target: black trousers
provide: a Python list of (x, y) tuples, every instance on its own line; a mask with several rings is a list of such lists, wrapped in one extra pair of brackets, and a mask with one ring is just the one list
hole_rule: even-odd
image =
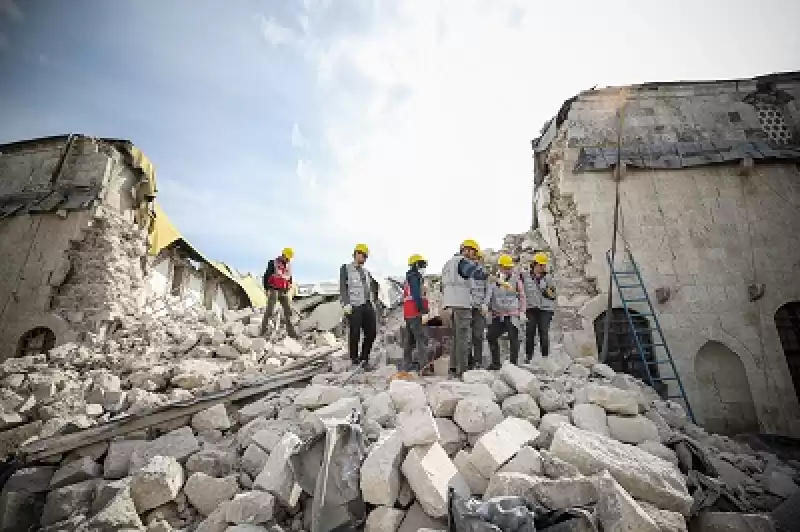
[(494, 318), (488, 327), (487, 338), (490, 348), (492, 361), (489, 369), (498, 369), (501, 365), (500, 358), (499, 339), (504, 333), (508, 333), (510, 344), (510, 360), (512, 364), (518, 364), (519, 348), (519, 333), (517, 328), (512, 322), (511, 316)]
[[(418, 317), (405, 319), (406, 325), (406, 339), (404, 347), (404, 370), (409, 371), (415, 358), (420, 367), (421, 372), (428, 364), (428, 338), (426, 333), (422, 324), (422, 316)], [(416, 348), (416, 357), (412, 356)]]
[[(371, 303), (365, 303), (365, 304), (353, 307), (348, 319), (349, 325), (349, 352), (351, 360), (355, 363), (369, 360), (369, 355), (376, 337), (377, 329), (376, 315), (375, 310)], [(363, 330), (363, 340), (359, 356), (359, 342), (360, 338)]]
[(541, 353), (543, 357), (549, 356), (549, 329), (555, 312), (536, 308), (526, 310), (527, 323), (526, 330), (526, 340), (525, 344), (526, 359), (529, 360), (533, 357), (536, 336), (538, 331)]

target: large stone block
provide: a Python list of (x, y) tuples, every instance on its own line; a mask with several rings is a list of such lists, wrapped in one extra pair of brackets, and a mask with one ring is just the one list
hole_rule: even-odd
[(692, 502), (681, 474), (673, 465), (633, 446), (627, 445), (591, 432), (585, 431), (569, 425), (561, 425), (555, 433), (550, 450), (557, 457), (576, 466), (584, 475), (597, 474), (607, 469), (611, 474), (632, 496), (652, 503), (658, 507), (688, 515)]
[(164, 435), (141, 446), (135, 446), (130, 455), (129, 466), (129, 472), (133, 473), (150, 461), (151, 457), (162, 456), (172, 457), (179, 461), (185, 460), (189, 456), (199, 450), (199, 444), (190, 427), (183, 427)]
[(457, 405), (453, 417), (454, 421), (458, 424), (461, 429), (468, 433), (475, 434), (482, 433), (492, 428), (503, 420), (503, 415), (499, 406), (491, 400), (484, 398), (475, 398), (472, 397), (461, 400)]
[(222, 502), (231, 500), (235, 494), (239, 492), (239, 486), (236, 476), (230, 476), (222, 478), (215, 478), (201, 472), (191, 474), (184, 487), (184, 491), (190, 503), (204, 516), (210, 515)]
[(174, 500), (183, 485), (184, 475), (182, 467), (174, 457), (167, 457), (158, 455), (150, 459), (145, 466), (134, 473), (130, 487), (131, 494), (138, 512), (141, 513)]
[(236, 494), (231, 502), (225, 505), (226, 512), (225, 513), (227, 522), (235, 524), (261, 524), (270, 522), (273, 519), (275, 511), (275, 499), (271, 494), (260, 491), (251, 491), (249, 492)]
[(464, 478), (473, 495), (478, 495), (482, 496), (488, 485), (489, 480), (480, 473), (471, 461), (470, 454), (464, 450), (460, 450), (453, 459), (454, 464)]
[(449, 456), (453, 456), (464, 447), (466, 440), (466, 435), (451, 419), (445, 418), (435, 418), (436, 423), (439, 435), (439, 442), (445, 450)]
[(316, 384), (311, 384), (301, 390), (294, 400), (294, 404), (302, 408), (317, 408), (329, 405), (339, 400), (352, 394), (351, 392), (341, 387)]
[(607, 417), (608, 426), (611, 437), (624, 443), (637, 444), (645, 441), (660, 442), (659, 432), (655, 424), (644, 416), (616, 416), (612, 415)]
[(416, 383), (402, 380), (393, 380), (390, 385), (388, 390), (397, 411), (411, 410), (419, 408), (424, 408), (428, 403), (426, 395), (423, 387)]
[(272, 493), (285, 507), (292, 508), (296, 505), (302, 491), (294, 476), (290, 459), (302, 443), (298, 437), (291, 432), (287, 432), (272, 452), (264, 468), (254, 481), (254, 488)]
[(542, 457), (538, 451), (532, 447), (528, 446), (523, 446), (516, 454), (516, 455), (498, 470), (498, 472), (509, 473), (522, 473), (527, 475), (538, 476), (543, 475), (543, 462)]
[(394, 426), (396, 418), (395, 408), (391, 398), (388, 392), (380, 392), (367, 401), (366, 417), (380, 424), (382, 427), (387, 428)]
[(437, 425), (434, 419), (430, 408), (426, 407), (421, 409), (402, 411), (398, 416), (398, 429), (400, 432), (403, 444), (409, 447), (419, 445), (427, 445), (439, 441), (440, 437)]
[(466, 482), (438, 442), (433, 445), (413, 448), (409, 451), (402, 465), (402, 472), (416, 496), (426, 514), (435, 518), (447, 517), (448, 490), (451, 485), (459, 495), (467, 498), (470, 494), (470, 490)]
[(598, 478), (598, 489), (600, 493), (600, 497), (596, 507), (596, 514), (603, 527), (604, 532), (626, 532), (630, 531), (645, 532), (661, 532), (660, 528), (655, 522), (619, 484), (608, 472), (604, 471)]
[(397, 498), (400, 482), (399, 466), (402, 458), (402, 437), (398, 431), (394, 430), (386, 432), (376, 444), (361, 466), (361, 486), (362, 496), (365, 502), (376, 505), (393, 506)]
[(525, 393), (537, 396), (539, 388), (539, 381), (532, 373), (506, 361), (501, 368), (500, 373), (501, 378), (515, 390), (519, 393)]
[(488, 478), (519, 451), (525, 445), (531, 443), (538, 437), (539, 431), (529, 422), (523, 419), (509, 417), (484, 434), (477, 442), (471, 455), (472, 462), (481, 475)]
[(228, 417), (226, 409), (223, 404), (218, 404), (208, 409), (199, 412), (192, 417), (191, 424), (195, 430), (228, 430), (231, 426), (231, 422)]
[(596, 384), (590, 384), (584, 388), (588, 402), (596, 404), (602, 407), (608, 412), (634, 416), (639, 414), (639, 405), (636, 394), (628, 390), (624, 390), (611, 386), (607, 386)]
[(89, 457), (84, 457), (68, 463), (56, 471), (52, 476), (50, 485), (51, 489), (59, 488), (68, 485), (99, 477), (102, 472), (101, 466)]
[(602, 407), (592, 403), (587, 403), (583, 404), (576, 404), (572, 410), (572, 416), (573, 424), (581, 429), (593, 432), (605, 436), (610, 436), (606, 412)]
[(534, 398), (527, 394), (519, 394), (506, 398), (502, 403), (502, 411), (505, 416), (510, 417), (515, 417), (527, 420), (532, 423), (538, 423), (541, 419), (541, 412), (539, 406)]
[(562, 479), (549, 479), (517, 473), (497, 473), (491, 478), (484, 496), (485, 499), (501, 496), (519, 496), (529, 500), (533, 500), (552, 510), (564, 509), (594, 504), (598, 498), (598, 494), (594, 479), (585, 477)]
[(440, 417), (452, 417), (458, 402), (467, 397), (481, 397), (493, 401), (495, 396), (491, 389), (488, 385), (479, 383), (475, 384), (471, 384), (455, 381), (442, 381), (433, 384), (428, 389), (428, 401), (435, 416)]

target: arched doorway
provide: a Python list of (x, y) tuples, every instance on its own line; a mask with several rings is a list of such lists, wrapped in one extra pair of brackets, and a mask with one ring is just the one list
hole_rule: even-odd
[(46, 327), (36, 327), (23, 334), (18, 343), (17, 353), (16, 357), (21, 357), (29, 355), (34, 355), (46, 353), (55, 346), (56, 337), (53, 331)]
[(775, 322), (779, 335), (797, 397), (800, 401), (800, 302), (789, 302), (782, 306), (776, 311), (775, 318)]
[(759, 432), (759, 425), (749, 383), (744, 366), (738, 355), (721, 343), (709, 340), (698, 352), (695, 361), (695, 374), (701, 399), (695, 403), (702, 412), (702, 426), (709, 432), (730, 435)]
[[(609, 330), (608, 351), (605, 363), (618, 372), (629, 374), (643, 381), (648, 382), (646, 371), (637, 350), (624, 309), (620, 308), (613, 308), (611, 314), (611, 321)], [(605, 325), (606, 311), (603, 311), (594, 321), (594, 327), (598, 353), (602, 353)], [(650, 328), (649, 321), (634, 310), (630, 310), (634, 327), (638, 330)], [(642, 344), (653, 344), (651, 332), (647, 332), (639, 335)], [(662, 382), (657, 382), (654, 387), (659, 394), (664, 396), (666, 392), (666, 385)], [(645, 348), (645, 358), (649, 361), (655, 361), (652, 348)], [(650, 373), (652, 377), (659, 377), (658, 365), (650, 364)]]

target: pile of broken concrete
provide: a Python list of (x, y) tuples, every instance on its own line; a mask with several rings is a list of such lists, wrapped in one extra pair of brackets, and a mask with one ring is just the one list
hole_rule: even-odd
[(590, 358), (573, 360), (557, 348), (555, 355), (524, 366), (504, 365), (500, 371), (468, 370), (459, 381), (433, 376), (410, 381), (393, 379), (394, 367), (385, 366), (367, 373), (319, 373), (307, 387), (284, 389), (245, 405), (219, 405), (168, 425), (75, 450), (51, 463), (24, 467), (11, 476), (3, 491), (2, 530), (19, 530), (8, 523), (41, 524), (41, 531), (178, 530), (201, 532), (268, 532), (311, 530), (314, 491), (302, 483), (291, 459), (303, 442), (318, 437), (329, 423), (347, 418), (358, 421), (366, 446), (359, 474), (366, 531), (447, 530), (449, 488), (461, 497), (489, 498), (522, 496), (530, 510), (553, 519), (543, 530), (557, 531), (606, 530), (654, 531), (709, 530), (773, 530), (767, 511), (798, 502), (798, 466), (723, 437), (709, 434), (689, 421), (680, 405), (662, 400), (649, 387)]
[(0, 366), (0, 453), (4, 456), (29, 438), (42, 438), (77, 429), (84, 429), (126, 414), (142, 413), (157, 407), (227, 389), (302, 361), (315, 347), (339, 345), (339, 339), (329, 332), (310, 331), (297, 340), (286, 337), (281, 329), (269, 341), (259, 335), (263, 313), (250, 308), (226, 312), (224, 318), (202, 308), (183, 306), (177, 298), (172, 304), (148, 309), (139, 316), (118, 318), (102, 334), (90, 335), (84, 342), (61, 345), (44, 354), (6, 359)]

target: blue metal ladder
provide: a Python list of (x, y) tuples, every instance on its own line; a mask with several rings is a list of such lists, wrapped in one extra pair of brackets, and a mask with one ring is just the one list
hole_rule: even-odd
[[(618, 270), (613, 263), (610, 249), (606, 255), (612, 278), (618, 290), (619, 295), (637, 351), (649, 385), (655, 388), (656, 383), (664, 383), (667, 388), (665, 399), (677, 399), (682, 401), (691, 420), (696, 422), (682, 382), (679, 376), (657, 316), (645, 286), (639, 269), (630, 251), (626, 246), (624, 252), (627, 259), (626, 266), (632, 269)], [(633, 316), (642, 316), (648, 320), (648, 327), (637, 326)], [(648, 310), (644, 313), (629, 307), (630, 303), (646, 304)], [(680, 393), (676, 395), (669, 395), (669, 384), (672, 382), (676, 383)], [(648, 347), (652, 353), (652, 360), (648, 360), (645, 352)], [(654, 366), (658, 369), (656, 377), (652, 375), (650, 366)], [(672, 376), (662, 374), (663, 369), (671, 369)], [(652, 343), (644, 343), (648, 337)]]

